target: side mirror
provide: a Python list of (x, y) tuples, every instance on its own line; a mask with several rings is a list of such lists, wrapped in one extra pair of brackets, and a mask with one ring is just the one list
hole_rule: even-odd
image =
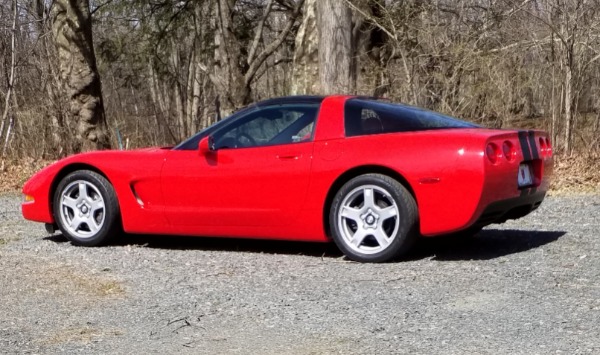
[(201, 155), (205, 155), (210, 153), (214, 151), (214, 144), (212, 136), (209, 135), (201, 139), (198, 145), (198, 150)]

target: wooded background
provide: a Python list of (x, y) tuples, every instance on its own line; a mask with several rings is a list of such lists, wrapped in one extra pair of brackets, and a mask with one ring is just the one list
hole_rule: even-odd
[(395, 101), (424, 107), (491, 127), (520, 127), (545, 129), (551, 133), (556, 153), (594, 154), (600, 147), (600, 1), (568, 0), (459, 0), (412, 1), (371, 0), (0, 0), (0, 150), (3, 159), (53, 159), (80, 151), (110, 147), (128, 149), (152, 145), (171, 145), (253, 101), (290, 94), (324, 94), (341, 93), (382, 96)]

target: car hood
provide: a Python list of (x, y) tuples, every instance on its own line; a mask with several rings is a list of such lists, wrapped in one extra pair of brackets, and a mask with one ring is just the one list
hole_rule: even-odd
[(49, 180), (54, 180), (65, 169), (75, 170), (79, 168), (84, 169), (89, 169), (98, 171), (106, 175), (109, 179), (116, 174), (122, 175), (124, 174), (133, 177), (138, 176), (153, 175), (160, 170), (164, 161), (164, 156), (170, 149), (170, 147), (152, 147), (126, 151), (114, 150), (94, 151), (72, 155), (54, 162), (36, 173), (26, 182), (23, 188), (23, 192), (26, 193), (41, 184), (47, 184)]

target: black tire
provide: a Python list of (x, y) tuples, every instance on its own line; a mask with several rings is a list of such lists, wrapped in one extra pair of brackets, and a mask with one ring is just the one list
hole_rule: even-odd
[(107, 244), (122, 232), (119, 206), (117, 198), (112, 186), (106, 178), (95, 172), (87, 170), (79, 170), (69, 174), (62, 179), (56, 188), (53, 198), (53, 212), (56, 223), (64, 236), (75, 245), (84, 246), (97, 246)]
[(329, 214), (329, 221), (333, 239), (340, 250), (350, 259), (362, 262), (387, 262), (401, 257), (411, 248), (418, 237), (418, 211), (416, 203), (409, 191), (398, 181), (388, 176), (380, 174), (365, 174), (354, 178), (344, 184), (334, 197)]

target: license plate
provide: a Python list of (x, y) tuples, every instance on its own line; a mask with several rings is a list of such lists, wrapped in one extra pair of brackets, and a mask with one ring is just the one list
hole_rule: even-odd
[(529, 164), (520, 164), (519, 168), (518, 179), (518, 186), (521, 187), (532, 185), (532, 179), (531, 168)]

